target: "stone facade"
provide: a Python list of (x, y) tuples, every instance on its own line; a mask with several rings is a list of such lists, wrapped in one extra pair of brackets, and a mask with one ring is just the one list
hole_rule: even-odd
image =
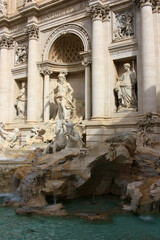
[[(156, 0), (120, 0), (73, 0), (69, 1), (33, 0), (1, 0), (0, 5), (0, 122), (4, 122), (6, 130), (12, 130), (18, 128), (25, 134), (41, 122), (46, 122), (57, 117), (57, 111), (65, 111), (70, 114), (69, 120), (76, 116), (81, 117), (86, 128), (86, 140), (88, 145), (105, 139), (107, 135), (111, 135), (116, 132), (135, 129), (139, 118), (146, 113), (151, 112), (156, 115), (160, 114), (160, 2)], [(65, 83), (69, 90), (68, 95), (64, 94), (64, 88), (59, 82), (58, 77), (65, 74)], [(56, 98), (57, 94), (56, 90), (59, 85), (61, 95)], [(160, 133), (158, 124), (154, 131)], [(58, 104), (55, 99), (61, 100)], [(23, 91), (25, 96), (21, 97)]]

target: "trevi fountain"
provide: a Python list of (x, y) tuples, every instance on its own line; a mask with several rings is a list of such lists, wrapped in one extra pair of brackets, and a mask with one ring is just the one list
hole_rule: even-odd
[(107, 240), (160, 240), (160, 83), (160, 0), (13, 0), (0, 0), (0, 240), (52, 240)]

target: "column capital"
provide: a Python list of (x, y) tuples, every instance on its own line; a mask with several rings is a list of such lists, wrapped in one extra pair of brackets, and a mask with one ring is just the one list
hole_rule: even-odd
[(104, 5), (100, 2), (97, 2), (93, 4), (89, 4), (91, 5), (87, 8), (87, 12), (90, 13), (93, 21), (97, 20), (106, 21), (106, 20), (109, 21), (110, 19), (110, 9), (109, 5)]
[(14, 41), (12, 37), (8, 38), (8, 46), (9, 48), (13, 48), (14, 46)]
[(53, 72), (53, 70), (48, 67), (43, 67), (45, 68), (40, 68), (40, 74), (45, 75), (43, 76), (48, 75), (50, 76)]
[(32, 26), (28, 26), (26, 32), (27, 35), (29, 39), (38, 39), (39, 37), (39, 27), (35, 25), (30, 25)]
[(156, 4), (157, 5), (159, 2), (159, 0), (133, 0), (133, 3), (139, 8), (145, 6), (150, 6), (154, 8)]
[(159, 12), (160, 14), (160, 1), (158, 0), (154, 0), (153, 3), (153, 12)]
[(4, 35), (0, 38), (0, 48), (6, 48), (7, 49), (13, 47), (13, 38), (12, 37), (8, 37)]
[(91, 64), (91, 51), (87, 51), (83, 52), (80, 52), (80, 54), (82, 57), (83, 58), (82, 63), (83, 66), (86, 67)]

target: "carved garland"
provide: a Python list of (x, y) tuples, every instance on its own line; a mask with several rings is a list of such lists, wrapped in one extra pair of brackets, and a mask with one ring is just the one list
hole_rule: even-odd
[(84, 33), (82, 34), (85, 36), (88, 43), (88, 47), (90, 51), (91, 47), (91, 43), (90, 38), (87, 32), (81, 27), (77, 25), (71, 24), (68, 25), (66, 24), (56, 29), (49, 37), (46, 42), (45, 47), (44, 45), (43, 56), (45, 52), (48, 45), (56, 34), (57, 36), (57, 38), (63, 34), (70, 33), (73, 31), (71, 30), (76, 30), (78, 32)]

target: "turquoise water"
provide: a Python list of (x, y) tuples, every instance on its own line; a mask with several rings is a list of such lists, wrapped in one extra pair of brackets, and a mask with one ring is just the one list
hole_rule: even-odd
[[(6, 208), (0, 207), (0, 240), (69, 240), (160, 240), (160, 216), (146, 217), (145, 218), (136, 216), (131, 214), (112, 215), (112, 219), (109, 221), (94, 221), (86, 220), (76, 217), (55, 217), (33, 216), (22, 216), (16, 215), (14, 208)], [(102, 211), (108, 211), (120, 208), (119, 207), (119, 201), (117, 198), (103, 197), (96, 197), (94, 201), (90, 198), (81, 199), (63, 202), (66, 208), (69, 212), (79, 212), (98, 213)], [(2, 196), (0, 199), (1, 203), (3, 202)]]

